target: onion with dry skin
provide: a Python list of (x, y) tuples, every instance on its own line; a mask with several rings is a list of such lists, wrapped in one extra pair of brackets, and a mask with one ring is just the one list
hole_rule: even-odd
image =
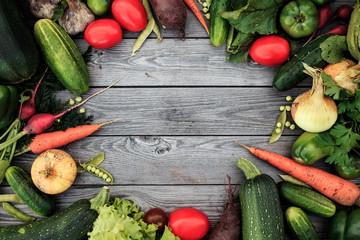
[(55, 8), (56, 8), (58, 4), (61, 0), (29, 0), (29, 2), (30, 10), (33, 15), (38, 18), (45, 18), (50, 19), (53, 17)]
[(308, 132), (317, 133), (325, 131), (329, 129), (333, 126), (337, 119), (338, 114), (337, 111), (337, 106), (333, 99), (325, 95), (324, 96), (324, 91), (323, 80), (321, 76), (322, 70), (317, 68), (313, 68), (304, 63), (305, 71), (303, 71), (313, 78), (313, 85), (311, 89), (303, 93), (296, 98), (293, 103), (291, 107), (291, 114), (293, 119), (298, 126), (302, 129)]
[(77, 171), (77, 167), (76, 163), (71, 156), (67, 153), (61, 150), (56, 149), (52, 149), (44, 152), (36, 158), (32, 165), (31, 172), (31, 177), (33, 182), (38, 189), (45, 193), (50, 194), (58, 194), (68, 189), (73, 183), (76, 177)]
[(360, 64), (356, 64), (356, 63), (348, 59), (345, 60), (339, 63), (330, 64), (325, 67), (323, 71), (327, 74), (331, 76), (334, 82), (338, 85), (349, 90), (350, 91), (354, 94), (355, 93), (355, 89), (359, 88), (359, 84), (358, 83), (354, 83), (354, 80), (360, 79)]

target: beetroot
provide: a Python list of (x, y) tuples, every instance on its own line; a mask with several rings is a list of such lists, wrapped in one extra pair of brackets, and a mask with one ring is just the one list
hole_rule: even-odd
[(185, 5), (182, 0), (149, 0), (150, 3), (160, 23), (161, 24), (165, 27), (171, 29), (177, 29), (182, 37), (186, 36), (185, 35), (185, 28), (187, 16), (187, 13)]
[(228, 175), (229, 182), (229, 186), (227, 190), (229, 201), (226, 205), (223, 211), (222, 216), (220, 220), (216, 225), (208, 239), (209, 240), (231, 240), (240, 239), (241, 234), (240, 215), (240, 209), (239, 204), (234, 201), (234, 194), (230, 184), (230, 178)]

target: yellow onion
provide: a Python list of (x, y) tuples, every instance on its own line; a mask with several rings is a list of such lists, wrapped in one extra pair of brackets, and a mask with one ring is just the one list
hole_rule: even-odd
[(354, 94), (355, 93), (355, 89), (359, 88), (359, 84), (358, 83), (354, 83), (354, 80), (356, 80), (360, 78), (360, 64), (356, 64), (356, 63), (348, 59), (345, 60), (339, 63), (330, 64), (325, 67), (323, 71), (327, 74), (331, 76), (334, 82), (338, 85), (349, 90), (350, 91)]
[(323, 80), (321, 76), (321, 69), (311, 67), (304, 63), (303, 64), (306, 70), (304, 72), (311, 76), (313, 79), (313, 85), (311, 89), (303, 93), (296, 98), (292, 104), (291, 109), (291, 113), (292, 117), (295, 122), (299, 127), (307, 132), (317, 133), (325, 131), (329, 129), (333, 126), (337, 119), (337, 108), (336, 104), (333, 99), (325, 95), (324, 96), (324, 91)]

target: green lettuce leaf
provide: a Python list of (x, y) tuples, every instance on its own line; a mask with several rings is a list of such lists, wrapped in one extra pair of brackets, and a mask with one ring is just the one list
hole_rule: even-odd
[(99, 215), (94, 223), (92, 231), (88, 233), (89, 239), (90, 240), (155, 240), (156, 235), (157, 225), (153, 224), (147, 225), (142, 219), (144, 213), (139, 211), (135, 203), (123, 199), (115, 198), (112, 204), (103, 206), (99, 208)]
[(228, 19), (229, 23), (236, 29), (241, 32), (247, 34), (253, 34), (258, 33), (262, 35), (267, 35), (272, 34), (277, 32), (276, 24), (277, 18), (277, 14), (279, 7), (287, 0), (248, 0), (246, 4), (245, 4), (244, 0), (237, 0), (232, 2), (232, 7), (241, 7), (233, 11), (223, 12), (219, 13), (223, 18)]
[(174, 235), (171, 231), (166, 225), (162, 236), (160, 240), (180, 240), (180, 238)]

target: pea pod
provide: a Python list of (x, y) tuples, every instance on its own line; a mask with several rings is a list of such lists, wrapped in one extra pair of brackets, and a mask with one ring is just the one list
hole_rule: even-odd
[[(105, 158), (105, 156), (104, 152), (103, 152), (90, 159), (89, 161), (85, 162), (85, 164), (89, 164), (97, 166), (103, 162)], [(82, 165), (81, 163), (77, 168), (77, 172), (80, 173), (82, 173), (86, 171)]]
[(359, 0), (358, 1), (358, 2), (355, 6), (353, 12), (352, 12), (349, 24), (346, 38), (348, 49), (352, 56), (359, 61), (360, 61), (360, 5)]
[(112, 185), (114, 181), (114, 179), (112, 175), (109, 172), (102, 168), (98, 166), (91, 164), (90, 164), (85, 163), (80, 165), (89, 172), (100, 178), (101, 178), (106, 182)]
[(286, 119), (286, 110), (283, 110), (278, 118), (277, 122), (274, 129), (269, 141), (269, 143), (272, 143), (278, 140), (282, 134), (285, 125)]
[(4, 209), (4, 210), (17, 219), (21, 221), (26, 223), (30, 223), (36, 220), (35, 219), (35, 218), (22, 212), (10, 204), (6, 202), (3, 202), (2, 205)]

